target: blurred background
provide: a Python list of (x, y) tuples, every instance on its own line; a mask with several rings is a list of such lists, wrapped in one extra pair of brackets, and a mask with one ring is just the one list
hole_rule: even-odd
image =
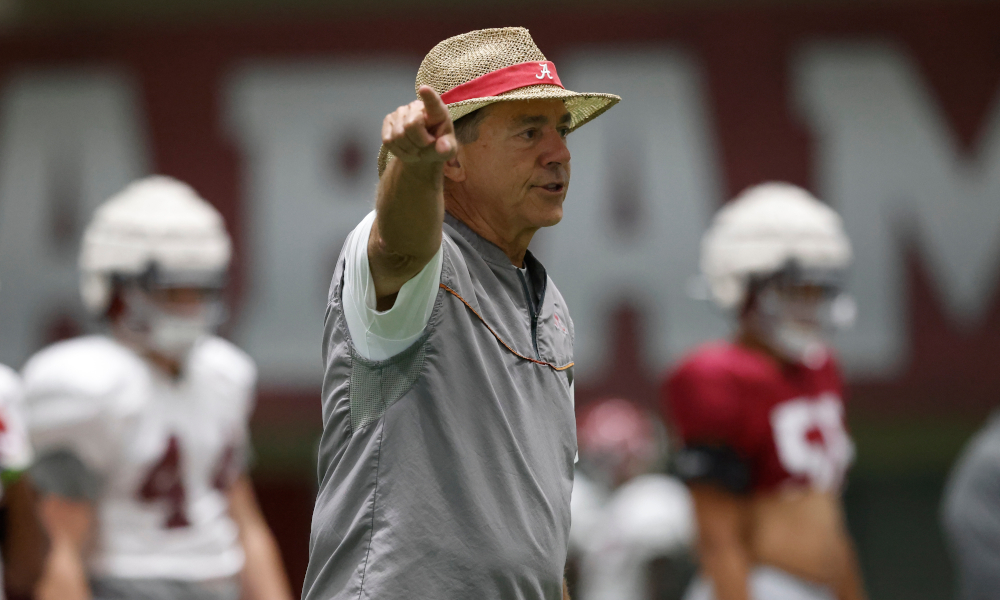
[(860, 305), (858, 325), (838, 340), (850, 384), (849, 415), (859, 454), (845, 495), (848, 515), (872, 599), (950, 599), (953, 574), (938, 526), (939, 497), (947, 471), (963, 445), (1000, 400), (1000, 120), (1000, 4), (982, 1), (570, 1), (388, 0), (366, 3), (337, 0), (0, 0), (0, 361), (16, 367), (46, 343), (87, 330), (74, 273), (79, 235), (95, 206), (134, 178), (150, 173), (170, 174), (189, 183), (222, 210), (238, 245), (227, 334), (260, 362), (261, 388), (254, 424), (257, 489), (296, 586), (303, 578), (315, 481), (315, 444), (320, 432), (320, 334), (330, 273), (347, 233), (373, 206), (380, 123), (386, 113), (413, 98), (413, 79), (421, 58), (438, 40), (479, 27), (526, 25), (570, 89), (619, 93), (623, 104), (571, 137), (574, 171), (564, 223), (538, 236), (534, 245), (573, 310), (577, 333), (577, 402), (579, 409), (614, 396), (655, 410), (661, 375), (680, 355), (705, 340), (727, 334), (727, 320), (696, 295), (698, 241), (714, 209), (748, 185), (778, 178), (807, 187), (841, 211), (858, 256), (848, 285)]

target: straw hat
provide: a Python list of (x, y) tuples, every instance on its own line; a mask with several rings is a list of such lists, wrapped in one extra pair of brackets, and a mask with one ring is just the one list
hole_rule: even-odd
[[(598, 93), (577, 93), (563, 88), (553, 63), (547, 60), (535, 44), (526, 28), (519, 27), (477, 30), (447, 39), (439, 43), (427, 54), (417, 73), (415, 90), (426, 84), (439, 94), (446, 105), (453, 121), (492, 103), (503, 101), (559, 98), (563, 100), (572, 117), (570, 131), (574, 130), (606, 111), (621, 99), (618, 95)], [(379, 152), (378, 171), (381, 177), (392, 154), (383, 145)]]

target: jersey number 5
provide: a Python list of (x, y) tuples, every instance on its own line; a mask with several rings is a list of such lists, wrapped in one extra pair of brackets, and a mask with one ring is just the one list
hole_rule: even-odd
[(843, 426), (843, 407), (837, 396), (825, 395), (817, 399), (799, 399), (783, 403), (774, 408), (770, 416), (779, 458), (783, 466), (790, 474), (804, 476), (815, 486), (824, 490), (833, 490), (840, 486), (845, 472), (853, 457), (853, 445)]

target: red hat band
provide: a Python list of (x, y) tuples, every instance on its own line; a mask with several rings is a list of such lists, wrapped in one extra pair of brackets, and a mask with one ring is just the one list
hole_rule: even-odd
[(451, 104), (471, 99), (491, 97), (520, 88), (542, 84), (553, 85), (564, 88), (559, 78), (554, 64), (550, 61), (534, 61), (517, 64), (496, 70), (457, 86), (441, 95), (442, 101), (446, 104)]

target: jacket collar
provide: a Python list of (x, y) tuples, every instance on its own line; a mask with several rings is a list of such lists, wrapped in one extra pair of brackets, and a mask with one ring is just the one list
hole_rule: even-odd
[(484, 260), (496, 266), (513, 270), (516, 268), (511, 262), (508, 256), (498, 246), (487, 240), (474, 231), (463, 222), (459, 220), (448, 212), (445, 212), (444, 222), (449, 225), (467, 241), (480, 255)]
[[(516, 268), (502, 249), (481, 236), (464, 223), (446, 211), (444, 222), (467, 241), (485, 261), (493, 266), (505, 271), (515, 272)], [(547, 280), (547, 274), (543, 265), (536, 259), (529, 249), (525, 255), (524, 264), (531, 279), (535, 307), (539, 307), (544, 297)]]

